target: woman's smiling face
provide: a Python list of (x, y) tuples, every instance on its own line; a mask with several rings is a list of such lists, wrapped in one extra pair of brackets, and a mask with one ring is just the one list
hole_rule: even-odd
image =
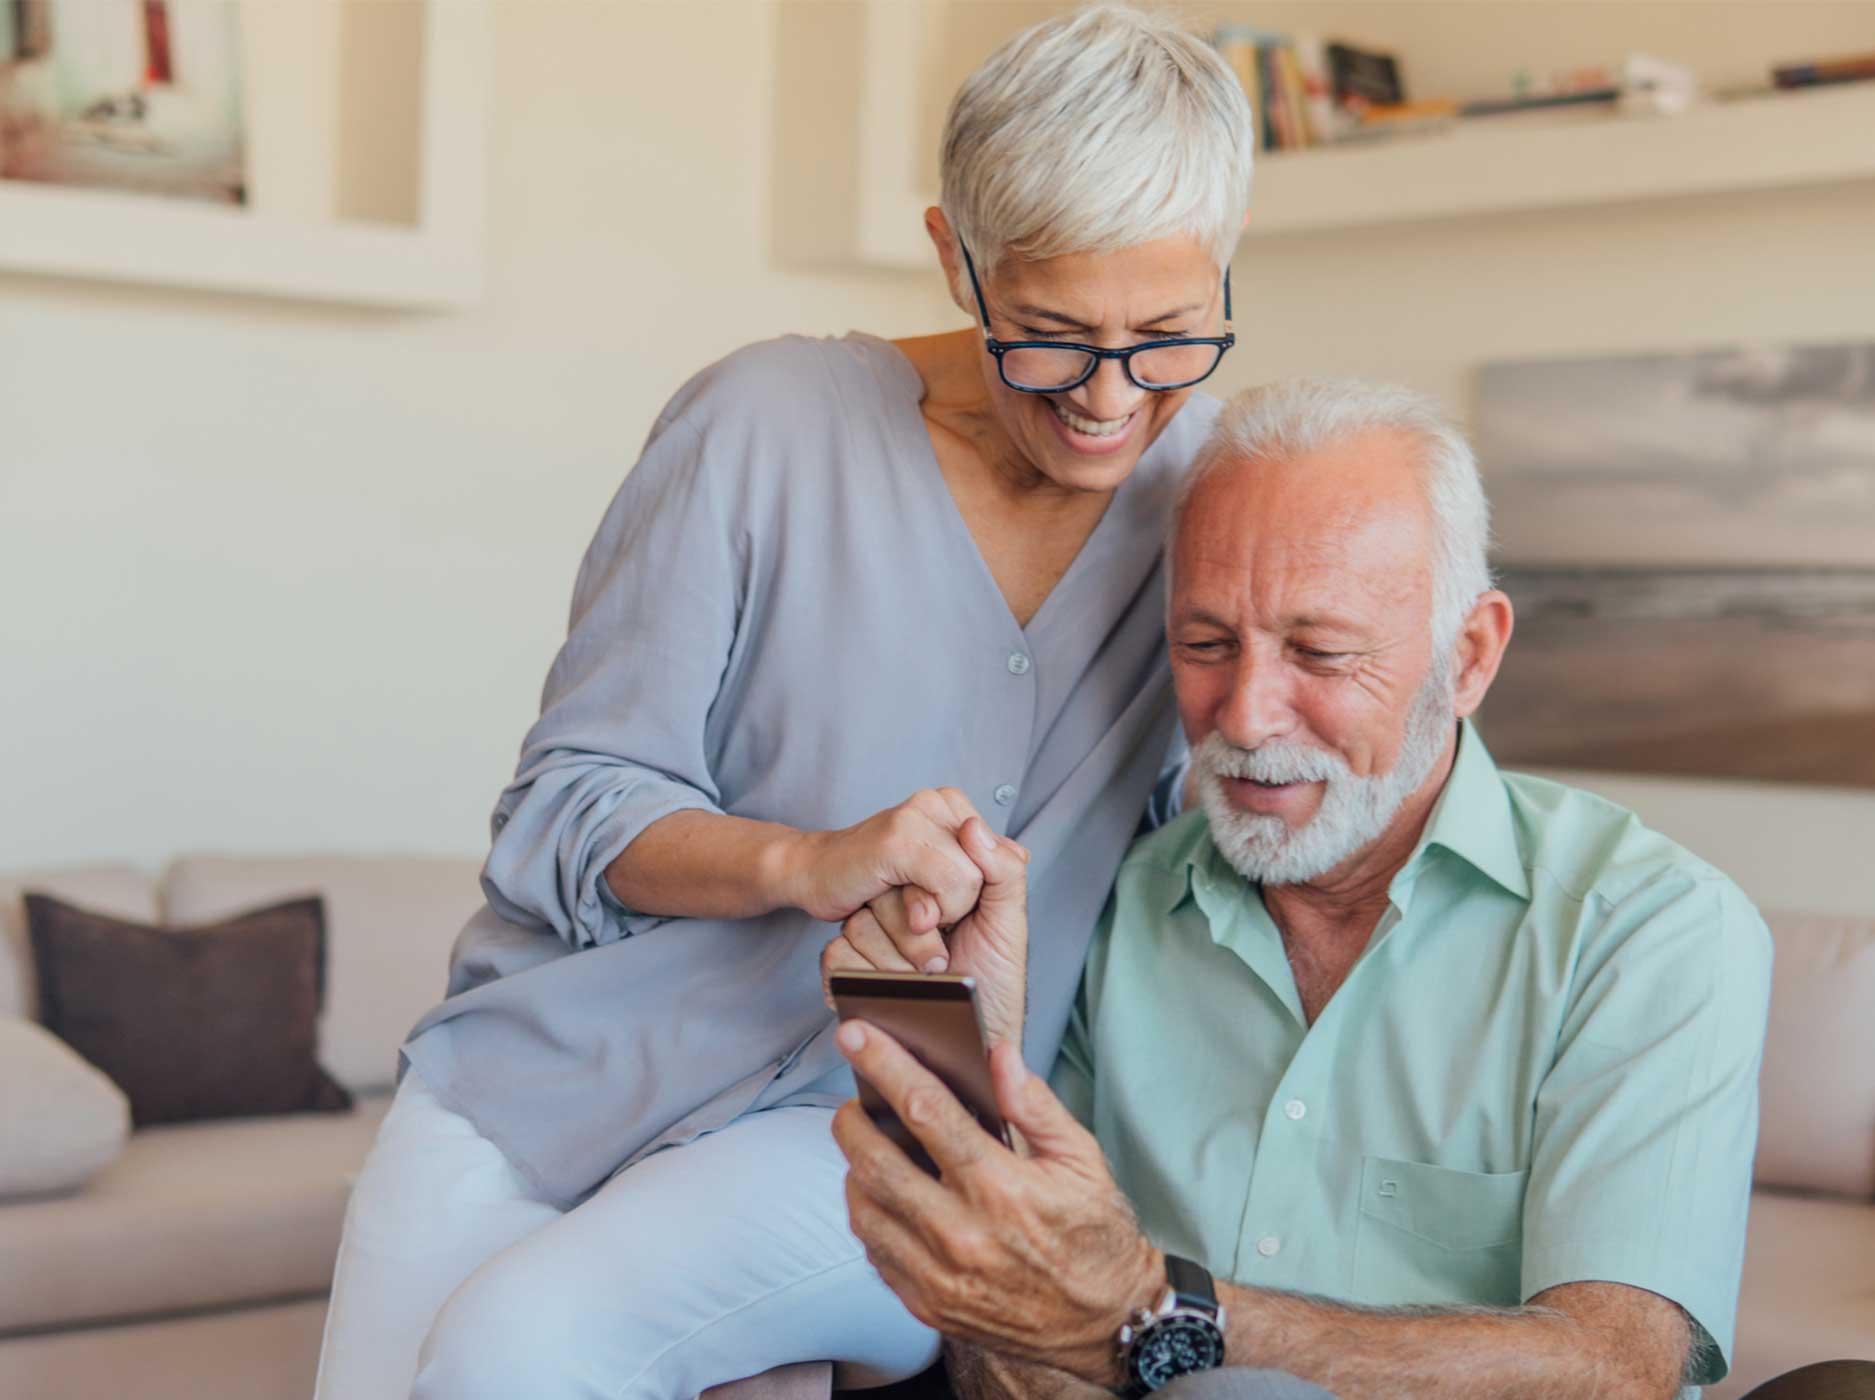
[[(998, 340), (1058, 340), (1118, 349), (1161, 338), (1221, 335), (1224, 321), (1221, 275), (1207, 251), (1193, 238), (1178, 235), (1103, 254), (1075, 253), (1033, 262), (1006, 257), (988, 277), (980, 279), (991, 332)], [(1022, 461), (1062, 490), (1106, 492), (1118, 487), (1187, 399), (1192, 389), (1152, 392), (1133, 384), (1117, 360), (1102, 360), (1091, 378), (1075, 388), (1055, 395), (1017, 392), (1003, 382), (994, 357), (984, 350), (980, 362), (992, 415)], [(968, 275), (953, 280), (969, 297)]]

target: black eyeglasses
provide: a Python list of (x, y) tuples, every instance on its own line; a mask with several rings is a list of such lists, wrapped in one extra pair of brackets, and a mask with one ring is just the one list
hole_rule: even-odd
[(1122, 350), (1061, 341), (1002, 341), (992, 334), (986, 304), (968, 247), (959, 241), (983, 325), (986, 350), (996, 359), (1003, 383), (1021, 393), (1049, 394), (1073, 390), (1092, 377), (1102, 360), (1117, 359), (1132, 384), (1150, 392), (1167, 392), (1192, 386), (1211, 376), (1236, 339), (1229, 329), (1231, 314), (1230, 273), (1227, 265), (1223, 281), (1225, 333), (1218, 337), (1179, 337), (1145, 342)]

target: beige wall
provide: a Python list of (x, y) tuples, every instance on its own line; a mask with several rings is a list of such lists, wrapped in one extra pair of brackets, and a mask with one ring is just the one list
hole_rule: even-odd
[(915, 277), (777, 273), (767, 257), (770, 11), (756, 3), (652, 4), (506, 0), (497, 7), (489, 298), (463, 315), (401, 315), (0, 275), (0, 866), (109, 857), (156, 863), (177, 849), (392, 848), (476, 851), (560, 633), (578, 555), (660, 405), (688, 374), (739, 343), (787, 331), (912, 333), (937, 324), (937, 285)]
[[(786, 330), (902, 333), (962, 324), (931, 280), (909, 275), (781, 273), (769, 261), (772, 12), (757, 3), (505, 2), (498, 8), (490, 298), (475, 313), (416, 317), (0, 277), (0, 616), (8, 646), (0, 680), (0, 865), (113, 856), (153, 863), (178, 848), (388, 847), (473, 850), (533, 708), (584, 541), (660, 403), (691, 370), (740, 342)], [(1222, 378), (1225, 388), (1280, 374), (1333, 371), (1402, 379), (1468, 407), (1475, 366), (1489, 358), (1703, 346), (1748, 338), (1827, 340), (1875, 335), (1875, 184), (1255, 241), (1236, 262), (1240, 347)], [(1465, 4), (1365, 6), (1391, 25), (1422, 24), (1448, 44), (1454, 10), (1493, 16), (1473, 58), (1478, 74), (1504, 66), (1522, 9), (1538, 42), (1619, 54), (1623, 11), (1643, 9), (1656, 30), (1683, 6)], [(1875, 797), (1719, 786), (1736, 811), (1774, 801), (1781, 822), (1875, 823)], [(1793, 47), (1865, 22), (1875, 48), (1875, 5), (1715, 7), (1785, 13)], [(1866, 895), (1866, 875), (1825, 864), (1818, 905), (1836, 908)], [(1750, 68), (1772, 25), (1753, 20), (1708, 69)]]

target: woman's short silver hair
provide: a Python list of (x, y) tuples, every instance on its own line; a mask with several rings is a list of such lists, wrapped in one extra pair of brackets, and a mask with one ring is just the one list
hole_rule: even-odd
[(1033, 26), (1002, 45), (965, 80), (950, 104), (941, 152), (943, 210), (984, 274), (1008, 256), (1031, 261), (1072, 253), (1104, 253), (1183, 233), (1195, 238), (1222, 269), (1239, 239), (1249, 198), (1254, 146), (1252, 118), (1240, 82), (1213, 47), (1166, 15), (1121, 4), (1095, 4)]
[(1489, 507), (1474, 454), (1464, 434), (1435, 399), (1403, 388), (1351, 379), (1291, 379), (1243, 391), (1227, 402), (1180, 489), (1172, 519), (1174, 534), (1196, 487), (1217, 467), (1245, 462), (1285, 462), (1370, 432), (1398, 432), (1420, 443), (1417, 465), (1434, 532), (1432, 635), (1436, 659), (1446, 659), (1476, 599), (1494, 586), (1488, 559), (1490, 540)]

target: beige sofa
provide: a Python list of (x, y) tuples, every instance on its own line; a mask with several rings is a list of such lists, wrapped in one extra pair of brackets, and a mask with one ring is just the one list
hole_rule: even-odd
[(206, 921), (293, 893), (321, 892), (328, 912), (327, 995), (321, 1026), (321, 1060), (357, 1097), (354, 1111), (155, 1127), (135, 1132), (121, 1157), (74, 1195), (0, 1203), (0, 1395), (27, 1400), (183, 1399), (304, 1400), (310, 1395), (332, 1265), (348, 1188), (389, 1100), (399, 1043), (414, 1018), (440, 994), (449, 940), (479, 902), (476, 860), (424, 857), (177, 860), (158, 879), (119, 865), (0, 876), (0, 1015), (31, 1015), (31, 983), (19, 891), (34, 887), (81, 904), (143, 920)]
[[(439, 991), (449, 940), (478, 900), (475, 861), (467, 859), (309, 856), (285, 859), (184, 857), (156, 879), (118, 865), (0, 876), (0, 1015), (31, 1015), (30, 980), (18, 893), (28, 887), (142, 920), (203, 921), (308, 890), (327, 898), (329, 990), (321, 1028), (323, 1061), (359, 1098), (355, 1112), (159, 1127), (136, 1132), (122, 1156), (75, 1195), (0, 1203), (0, 1395), (26, 1400), (304, 1399), (309, 1393), (347, 1188), (386, 1106), (401, 1034)], [(1712, 1395), (1737, 1396), (1759, 1380), (1808, 1361), (1838, 1356), (1875, 1357), (1875, 878), (1861, 918), (1813, 918), (1768, 909), (1778, 940), (1777, 980), (1764, 1077), (1764, 1117), (1735, 1376)], [(826, 1390), (825, 1368), (795, 1376), (791, 1394)], [(1733, 870), (1751, 890), (1750, 839), (1741, 839)]]

